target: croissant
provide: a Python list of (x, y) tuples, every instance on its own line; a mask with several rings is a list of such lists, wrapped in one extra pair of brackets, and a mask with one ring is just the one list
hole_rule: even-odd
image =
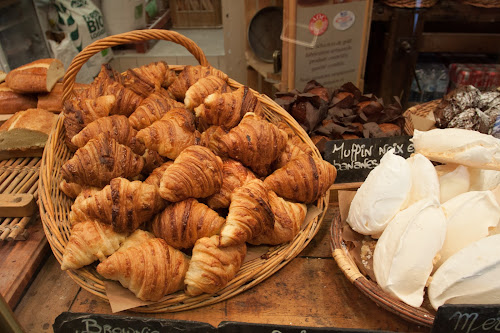
[(272, 168), (275, 170), (280, 168), (287, 164), (290, 161), (302, 155), (307, 153), (308, 154), (312, 155), (312, 149), (311, 149), (306, 145), (309, 149), (305, 152), (302, 148), (302, 146), (299, 146), (292, 143), (292, 140), (289, 140), (286, 145), (285, 149), (272, 164)]
[(185, 108), (184, 104), (168, 97), (167, 92), (163, 89), (153, 93), (143, 100), (136, 110), (130, 115), (129, 120), (130, 123), (135, 129), (140, 130), (149, 126), (164, 116), (169, 110), (176, 108)]
[(77, 223), (91, 220), (95, 220), (95, 218), (86, 215), (85, 213), (78, 209), (78, 206), (81, 205), (81, 202), (88, 198), (92, 196), (101, 190), (100, 188), (92, 187), (82, 187), (80, 193), (76, 196), (75, 200), (72, 205), (70, 211), (68, 218), (71, 226), (75, 225)]
[(97, 272), (105, 278), (119, 281), (124, 287), (130, 289), (140, 300), (157, 301), (166, 295), (182, 289), (184, 285), (184, 278), (189, 265), (189, 258), (185, 256), (182, 252), (168, 245), (164, 240), (158, 238), (154, 238), (135, 246), (131, 247), (113, 254), (97, 266)]
[(269, 201), (272, 212), (273, 212), (275, 221), (273, 229), (267, 229), (255, 237), (248, 241), (250, 244), (257, 245), (265, 244), (270, 245), (278, 245), (292, 240), (299, 232), (304, 221), (307, 211), (307, 206), (304, 204), (287, 201), (277, 195), (273, 191), (269, 191)]
[(286, 133), (280, 130), (273, 124), (265, 120), (257, 118), (253, 113), (247, 113), (242, 120), (239, 125), (230, 130), (229, 133), (221, 137), (219, 144), (219, 151), (223, 154), (227, 154), (232, 158), (239, 161), (251, 169), (259, 176), (267, 176), (270, 172), (270, 167), (272, 163), (281, 153), (285, 149), (287, 141), (287, 137)]
[(186, 273), (184, 281), (185, 287), (185, 293), (190, 296), (196, 296), (205, 293), (215, 293), (223, 288), (235, 277), (241, 266), (245, 258), (247, 249), (245, 243), (243, 243), (227, 247), (221, 247), (220, 238), (217, 234), (213, 236), (201, 238), (195, 244), (192, 252), (192, 256), (188, 271)]
[(164, 61), (157, 61), (159, 62), (154, 62), (132, 69), (128, 69), (123, 76), (123, 85), (144, 98), (150, 95), (154, 91), (159, 89), (163, 86), (167, 86), (171, 84), (175, 78), (175, 72), (173, 78), (168, 66)]
[(160, 187), (160, 182), (161, 178), (169, 166), (170, 166), (175, 163), (172, 161), (167, 161), (158, 167), (154, 169), (144, 181), (144, 183), (158, 187)]
[(161, 196), (165, 199), (172, 202), (176, 202), (184, 200), (190, 197), (195, 198), (202, 198), (207, 197), (220, 190), (222, 183), (222, 173), (223, 165), (222, 160), (207, 148), (199, 146), (190, 146), (183, 151), (176, 159), (173, 164), (167, 169), (161, 179), (159, 191)]
[(115, 252), (115, 253), (120, 252), (122, 252), (131, 247), (135, 247), (156, 237), (150, 232), (144, 230), (138, 229), (137, 229), (127, 237), (126, 238), (121, 245)]
[(100, 223), (96, 221), (88, 221), (79, 223), (72, 227), (70, 236), (67, 244), (64, 250), (61, 266), (61, 270), (78, 269), (91, 263), (97, 260), (103, 261), (108, 256), (112, 254), (118, 249), (125, 239), (127, 235), (123, 233), (116, 233), (111, 226)]
[(114, 230), (118, 232), (130, 232), (134, 231), (145, 222), (152, 218), (155, 214), (159, 212), (165, 207), (165, 203), (158, 193), (157, 187), (152, 185), (146, 184), (140, 181), (130, 181), (124, 178), (115, 178), (105, 187), (90, 197), (72, 206), (72, 210), (76, 216), (83, 216), (93, 219), (97, 219), (104, 223), (112, 224)]
[(151, 229), (154, 235), (165, 240), (170, 245), (178, 249), (185, 249), (192, 248), (198, 239), (204, 237), (209, 237), (218, 233), (225, 220), (224, 218), (204, 204), (199, 202), (196, 199), (190, 198), (171, 205), (164, 209), (161, 213), (156, 215), (151, 224)]
[(186, 148), (196, 143), (199, 135), (195, 128), (194, 119), (194, 115), (189, 111), (183, 108), (173, 109), (166, 114), (158, 121), (157, 121), (150, 126), (139, 131), (136, 137), (149, 149), (157, 151), (161, 155), (169, 158), (174, 159)]
[(292, 160), (281, 168), (276, 170), (264, 180), (264, 183), (272, 190), (282, 197), (294, 201), (305, 203), (312, 203), (321, 197), (331, 186), (335, 180), (337, 172), (335, 167), (325, 160), (306, 154), (302, 154), (297, 158)]
[(208, 206), (213, 209), (220, 209), (229, 207), (231, 200), (231, 195), (235, 189), (246, 184), (250, 181), (257, 178), (253, 173), (239, 162), (231, 159), (225, 159), (223, 162), (223, 178), (220, 192), (216, 193), (206, 199), (206, 201)]
[(220, 126), (211, 126), (201, 134), (199, 144), (210, 149), (215, 155), (222, 156), (219, 148), (219, 144), (220, 138), (228, 132)]
[(82, 189), (81, 185), (74, 183), (69, 183), (64, 180), (62, 180), (59, 185), (59, 189), (66, 195), (71, 198), (74, 199), (78, 196)]
[(120, 144), (115, 140), (102, 133), (96, 138), (91, 140), (84, 146), (76, 151), (73, 157), (64, 163), (62, 167), (62, 177), (67, 181), (89, 186), (102, 187), (109, 183), (111, 179), (118, 177), (132, 178), (139, 175), (144, 165), (144, 161), (142, 157), (132, 152), (130, 148)]
[(124, 115), (128, 117), (133, 113), (142, 102), (144, 98), (136, 93), (130, 89), (125, 87), (120, 83), (115, 81), (105, 85), (105, 94), (110, 94), (116, 96), (116, 103), (114, 107), (110, 113), (111, 115), (115, 114), (119, 114)]
[(187, 108), (191, 110), (203, 103), (204, 99), (211, 94), (217, 92), (221, 92), (223, 93), (230, 90), (227, 84), (227, 81), (217, 76), (213, 75), (208, 76), (200, 79), (195, 83), (186, 91), (185, 96), (184, 103)]
[(109, 115), (116, 102), (116, 98), (112, 95), (99, 96), (95, 99), (86, 99), (84, 100), (76, 96), (66, 100), (63, 106), (64, 120), (63, 124), (65, 129), (65, 140), (68, 147), (74, 152), (78, 147), (72, 144), (71, 139), (77, 134), (86, 126), (95, 120)]
[(201, 78), (206, 77), (209, 75), (214, 75), (224, 80), (228, 79), (227, 75), (221, 71), (210, 66), (203, 66), (199, 65), (195, 66), (188, 65), (182, 70), (173, 82), (168, 88), (169, 95), (174, 99), (181, 101), (184, 101), (185, 95), (188, 88)]
[(71, 142), (78, 147), (83, 147), (90, 139), (95, 138), (101, 133), (105, 133), (110, 137), (119, 143), (128, 146), (137, 154), (142, 155), (145, 151), (145, 147), (136, 138), (137, 131), (133, 129), (126, 116), (121, 115), (114, 115), (112, 116), (102, 117), (88, 124), (85, 128), (72, 138)]
[(260, 179), (255, 179), (238, 188), (233, 192), (226, 221), (222, 228), (220, 233), (221, 239), (220, 241), (222, 246), (229, 246), (242, 243), (258, 236), (264, 230), (274, 228), (274, 216), (269, 204), (269, 200), (268, 195), (269, 191)]
[(202, 104), (195, 108), (196, 116), (203, 119), (208, 124), (221, 126), (227, 129), (230, 129), (238, 125), (246, 112), (255, 112), (256, 108), (260, 108), (260, 102), (250, 89), (245, 86), (243, 86), (232, 92), (224, 93), (216, 92), (206, 97)]

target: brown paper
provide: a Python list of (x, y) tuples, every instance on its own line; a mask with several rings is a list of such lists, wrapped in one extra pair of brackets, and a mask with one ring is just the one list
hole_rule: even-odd
[[(137, 307), (157, 303), (152, 301), (143, 301), (136, 297), (133, 292), (122, 286), (119, 282), (106, 280), (104, 282), (106, 293), (108, 299), (113, 313), (123, 311)], [(269, 250), (271, 246), (253, 246), (249, 245), (247, 248), (247, 252), (244, 263), (260, 257), (266, 254)], [(307, 213), (302, 226), (304, 226), (311, 222), (315, 218), (320, 215), (323, 211), (314, 205), (309, 205)], [(172, 295), (167, 295), (158, 302), (160, 302)]]
[(427, 117), (422, 117), (412, 114), (410, 116), (414, 129), (421, 131), (427, 131), (431, 129), (436, 128), (435, 126), (436, 122), (434, 116), (432, 112), (431, 111)]

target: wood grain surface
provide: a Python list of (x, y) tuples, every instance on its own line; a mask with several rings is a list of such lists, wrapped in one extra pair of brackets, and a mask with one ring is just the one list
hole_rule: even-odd
[[(339, 269), (331, 255), (329, 233), (332, 218), (337, 208), (333, 205), (328, 211), (320, 230), (313, 240), (300, 255), (275, 274), (255, 287), (228, 300), (209, 306), (182, 312), (151, 315), (131, 312), (121, 312), (120, 315), (141, 316), (169, 319), (202, 321), (217, 327), (221, 321), (237, 321), (241, 322), (318, 327), (334, 327), (372, 329), (403, 332), (430, 332), (429, 328), (413, 324), (379, 307), (352, 285)], [(78, 287), (60, 267), (55, 258), (51, 255), (15, 310), (15, 315), (26, 332), (52, 332), (52, 325), (56, 317), (63, 311), (111, 314), (111, 309), (107, 302)]]

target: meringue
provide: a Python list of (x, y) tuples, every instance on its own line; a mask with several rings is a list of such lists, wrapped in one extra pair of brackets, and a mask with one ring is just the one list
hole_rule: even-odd
[(475, 131), (455, 128), (447, 128), (443, 129), (434, 129), (427, 131), (421, 131), (415, 130), (411, 140), (414, 144), (415, 152), (422, 154), (431, 160), (446, 163), (454, 163), (472, 167), (487, 169), (500, 170), (500, 139), (497, 139), (492, 136)]
[(436, 166), (436, 170), (438, 174), (440, 186), (440, 202), (443, 203), (456, 196), (469, 191), (470, 187), (470, 177), (469, 170), (467, 167), (460, 165), (447, 165), (443, 166)]
[(403, 208), (407, 207), (414, 203), (423, 199), (430, 198), (440, 199), (440, 185), (438, 175), (434, 166), (431, 161), (421, 154), (415, 154), (406, 160), (410, 166), (412, 183), (407, 201)]
[(471, 179), (470, 190), (473, 191), (491, 190), (497, 187), (500, 183), (500, 171), (494, 170), (479, 169), (473, 168), (469, 168), (470, 177)]
[(442, 207), (446, 215), (447, 221), (446, 239), (440, 252), (441, 257), (436, 267), (438, 267), (454, 254), (463, 248), (476, 241), (489, 235), (489, 228), (493, 229), (498, 225), (500, 218), (500, 207), (494, 195), (491, 191), (471, 191), (459, 195), (442, 204)]
[(353, 230), (364, 235), (376, 235), (382, 232), (391, 218), (398, 212), (407, 199), (411, 186), (411, 175), (410, 166), (402, 156), (395, 155), (391, 149), (382, 158), (379, 165), (372, 170), (368, 175), (365, 181), (358, 190), (351, 203), (348, 216), (346, 220)]
[(424, 288), (433, 268), (433, 260), (443, 244), (446, 232), (446, 219), (437, 199), (425, 199), (414, 204), (397, 214), (388, 225), (382, 234), (376, 245), (373, 260), (373, 266), (376, 279), (381, 288), (411, 306), (418, 307), (422, 305), (424, 294)]
[(443, 263), (443, 264), (434, 274), (428, 289), (428, 295), (430, 302), (434, 309), (446, 303), (451, 304), (500, 304), (500, 255), (500, 234), (496, 234), (479, 240), (470, 244), (456, 253)]

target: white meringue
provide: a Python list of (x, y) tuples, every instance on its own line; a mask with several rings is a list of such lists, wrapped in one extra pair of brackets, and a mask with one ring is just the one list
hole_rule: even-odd
[(440, 197), (440, 185), (438, 175), (434, 166), (431, 161), (421, 154), (415, 154), (406, 160), (410, 166), (412, 181), (411, 187), (407, 201), (403, 208), (405, 208), (418, 201), (429, 198), (434, 198), (439, 201)]
[(399, 211), (406, 200), (411, 187), (411, 173), (409, 165), (403, 157), (396, 155), (391, 150), (382, 157), (379, 165), (370, 172), (365, 181), (358, 190), (351, 203), (348, 216), (346, 220), (353, 230), (364, 235), (373, 235), (380, 234), (384, 229), (391, 218)]
[(395, 296), (404, 302), (417, 308), (423, 303), (424, 289), (433, 268), (433, 260), (443, 244), (446, 232), (446, 219), (437, 199), (426, 199), (418, 202), (397, 214), (387, 226), (377, 243), (374, 251), (373, 264), (374, 271), (377, 282), (383, 290)]
[(436, 309), (440, 306), (446, 303), (451, 304), (500, 304), (500, 255), (500, 234), (486, 237), (470, 244), (456, 253), (443, 263), (434, 274), (428, 289), (428, 296), (432, 306)]
[(469, 169), (462, 165), (448, 165), (444, 166), (435, 166), (439, 177), (440, 189), (440, 202), (443, 203), (456, 196), (469, 191), (470, 187), (470, 178)]
[(500, 207), (491, 191), (471, 191), (458, 195), (441, 205), (446, 215), (447, 221), (446, 239), (440, 252), (441, 257), (436, 267), (438, 267), (454, 254), (463, 248), (476, 241), (487, 236), (490, 228), (494, 228), (498, 225), (500, 218)]
[(487, 169), (500, 170), (500, 139), (497, 139), (492, 136), (475, 131), (455, 128), (447, 128), (445, 129), (434, 129), (427, 131), (421, 131), (415, 130), (412, 140), (416, 153), (421, 153), (432, 161), (436, 161), (444, 163), (452, 163), (461, 164), (472, 167)]
[(491, 190), (497, 187), (500, 183), (500, 171), (494, 170), (479, 169), (473, 168), (469, 168), (470, 178), (471, 178), (470, 191), (476, 191)]

